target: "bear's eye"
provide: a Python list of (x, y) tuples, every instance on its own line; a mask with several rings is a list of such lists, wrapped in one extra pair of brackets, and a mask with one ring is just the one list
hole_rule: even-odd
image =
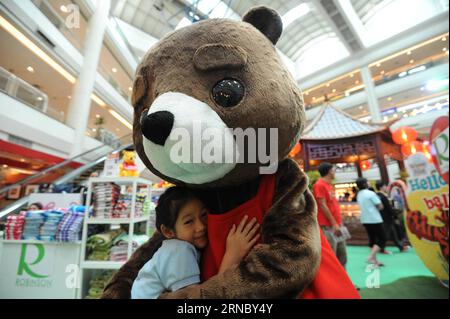
[(244, 95), (244, 86), (238, 80), (227, 78), (220, 81), (216, 83), (212, 89), (212, 96), (215, 102), (219, 105), (223, 107), (231, 107), (237, 105), (242, 99)]

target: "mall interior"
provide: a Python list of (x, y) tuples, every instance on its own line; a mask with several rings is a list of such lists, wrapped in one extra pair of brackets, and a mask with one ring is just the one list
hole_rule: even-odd
[[(309, 187), (326, 224), (319, 223), (341, 272), (346, 274), (361, 299), (448, 299), (448, 229), (449, 0), (65, 0), (0, 0), (0, 295), (1, 299), (96, 299), (101, 297), (105, 286), (136, 250), (157, 232), (155, 223), (158, 198), (174, 184), (148, 169), (149, 159), (140, 159), (133, 141), (134, 109), (132, 103), (136, 73), (147, 52), (168, 34), (210, 19), (225, 18), (240, 22), (250, 8), (263, 5), (274, 9), (281, 17), (283, 32), (275, 45), (276, 53), (302, 94), (306, 122), (302, 133), (288, 156), (309, 179)], [(361, 194), (373, 196), (370, 202), (379, 218), (380, 233), (374, 235), (364, 220), (369, 209)], [(365, 179), (366, 187), (356, 182)], [(318, 191), (321, 182), (326, 191)]]

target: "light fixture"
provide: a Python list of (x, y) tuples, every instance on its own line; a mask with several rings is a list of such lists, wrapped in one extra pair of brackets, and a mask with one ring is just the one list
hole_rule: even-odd
[(71, 96), (69, 94), (68, 99), (71, 99)]
[(128, 128), (131, 130), (133, 128), (131, 124), (119, 114), (115, 111), (113, 110), (109, 110), (109, 113), (112, 115), (123, 124)]
[(425, 90), (425, 87), (421, 87), (420, 90), (423, 91)]
[(34, 72), (34, 68), (32, 66), (28, 66), (27, 69), (29, 72), (33, 73)]
[(445, 52), (446, 50), (447, 52), (447, 48), (445, 47), (441, 50)]
[(385, 74), (385, 71), (383, 69), (380, 73), (381, 75)]
[(361, 110), (363, 109), (363, 106), (361, 106), (357, 107)]
[(347, 98), (350, 94), (350, 92), (346, 91), (345, 94), (345, 95)]
[(404, 71), (400, 73), (399, 72), (398, 77), (403, 77), (407, 75), (408, 73), (406, 71)]
[(60, 8), (61, 11), (65, 13), (69, 12), (68, 11), (67, 7), (65, 5), (61, 5)]
[(414, 59), (412, 59), (408, 62), (411, 64), (414, 63)]
[(38, 101), (42, 101), (44, 99), (40, 96), (38, 96), (37, 99)]
[(114, 66), (112, 69), (113, 74), (114, 73), (118, 72), (117, 71), (117, 70)]
[(446, 79), (434, 80), (434, 79), (427, 82), (426, 86), (425, 86), (427, 90), (431, 91), (435, 91), (445, 87), (446, 85), (448, 88), (449, 83), (449, 79), (448, 78)]
[(412, 69), (411, 69), (406, 73), (411, 74), (412, 74), (423, 71), (427, 68), (426, 67), (425, 65), (421, 65), (423, 66), (416, 67)]
[(5, 19), (0, 15), (0, 25), (20, 42), (40, 58), (54, 69), (64, 77), (71, 83), (75, 83), (76, 80), (74, 76), (73, 76), (58, 64), (36, 45), (17, 29)]
[(92, 94), (91, 97), (92, 100), (99, 105), (103, 107), (107, 106), (106, 105), (106, 103), (94, 94)]
[(394, 118), (398, 118), (398, 114), (396, 112), (393, 116)]
[(128, 90), (131, 91), (132, 91), (132, 87), (128, 87)]
[(98, 114), (94, 115), (97, 117), (95, 118), (100, 118), (100, 115)]
[(3, 167), (6, 168), (9, 166), (5, 164), (4, 165), (3, 163)]
[(447, 39), (445, 36), (441, 38), (442, 41), (446, 41)]
[(25, 162), (25, 159), (23, 158), (20, 159), (21, 162)]
[(350, 75), (351, 79), (354, 75), (352, 72)]
[(358, 84), (359, 82), (359, 80), (357, 80), (356, 79), (355, 84)]
[(336, 91), (336, 89), (333, 89), (332, 92), (335, 93)]
[(312, 97), (312, 100), (316, 100), (316, 97)]
[(382, 64), (378, 63), (377, 62), (376, 67), (380, 67), (381, 65)]
[(92, 131), (95, 132), (98, 130), (96, 128), (92, 128)]
[(408, 52), (405, 54), (410, 55), (413, 53), (411, 51), (406, 51)]
[(327, 82), (326, 87), (329, 87), (330, 85), (330, 83), (328, 83)]
[(387, 101), (391, 101), (392, 99), (392, 97), (388, 97), (387, 100)]

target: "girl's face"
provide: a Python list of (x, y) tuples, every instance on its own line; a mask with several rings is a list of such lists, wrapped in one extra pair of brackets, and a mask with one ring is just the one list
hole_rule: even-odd
[(198, 249), (204, 249), (208, 243), (207, 232), (207, 218), (208, 210), (201, 201), (197, 199), (193, 199), (184, 205), (180, 211), (175, 226), (175, 236), (177, 239), (186, 241), (194, 245)]

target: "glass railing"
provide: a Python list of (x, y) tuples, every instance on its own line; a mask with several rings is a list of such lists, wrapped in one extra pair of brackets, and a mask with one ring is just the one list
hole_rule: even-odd
[[(63, 18), (58, 11), (54, 9), (48, 0), (31, 0), (40, 10), (55, 27), (61, 32), (72, 45), (82, 54), (84, 47), (84, 42), (85, 35), (81, 35), (76, 33), (70, 28), (67, 27)], [(126, 91), (119, 86), (112, 76), (108, 74), (102, 66), (101, 68), (101, 61), (99, 61), (99, 66), (98, 70), (100, 74), (104, 77), (107, 82), (111, 84), (116, 91), (127, 101), (129, 101), (129, 97)]]
[(85, 34), (81, 35), (75, 33), (72, 29), (67, 27), (63, 18), (58, 11), (55, 10), (49, 2), (48, 0), (31, 0), (35, 5), (61, 33), (63, 33), (66, 38), (70, 42), (81, 52), (83, 52), (83, 42)]
[[(415, 74), (435, 67), (441, 65), (448, 64), (449, 62), (448, 56), (442, 55), (437, 58), (428, 59), (421, 61), (417, 64), (404, 66), (395, 70), (389, 72), (380, 77), (380, 75), (373, 77), (374, 85), (377, 86), (391, 82), (397, 80), (401, 78), (410, 76)], [(328, 101), (331, 102), (339, 100), (358, 93), (364, 91), (364, 86), (362, 86), (357, 89), (350, 92), (338, 92), (333, 95), (328, 97)], [(325, 103), (322, 101), (316, 103), (312, 103), (305, 105), (305, 109), (309, 110), (323, 105)]]
[(43, 113), (56, 120), (64, 123), (65, 119), (65, 112), (59, 109), (53, 108), (48, 105), (48, 98), (46, 94), (31, 85), (3, 68), (0, 66), (0, 91), (14, 98), (38, 111)]
[(381, 85), (395, 80), (401, 78), (410, 76), (437, 66), (439, 65), (448, 64), (449, 60), (446, 54), (435, 57), (433, 57), (419, 61), (415, 64), (405, 65), (382, 75), (378, 75), (373, 77), (375, 87), (376, 86)]

